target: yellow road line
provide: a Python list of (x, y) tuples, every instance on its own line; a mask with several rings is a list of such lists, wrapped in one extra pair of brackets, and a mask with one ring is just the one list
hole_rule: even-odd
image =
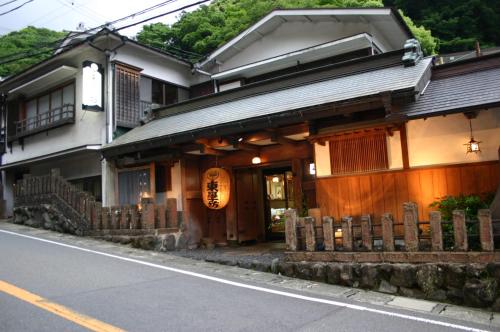
[(47, 311), (66, 319), (93, 331), (112, 332), (118, 332), (123, 330), (93, 318), (83, 315), (63, 306), (49, 301), (37, 295), (0, 280), (0, 291), (36, 306)]

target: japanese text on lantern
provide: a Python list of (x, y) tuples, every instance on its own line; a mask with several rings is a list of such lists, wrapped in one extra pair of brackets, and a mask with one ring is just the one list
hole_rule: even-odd
[(211, 209), (220, 209), (224, 208), (227, 204), (229, 200), (230, 192), (230, 177), (227, 171), (221, 168), (210, 168), (203, 174), (202, 189), (203, 203), (204, 201), (205, 206)]

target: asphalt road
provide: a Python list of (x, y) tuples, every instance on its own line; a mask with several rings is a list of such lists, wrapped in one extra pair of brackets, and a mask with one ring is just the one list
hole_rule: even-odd
[[(131, 249), (128, 255), (111, 244), (96, 250), (109, 256), (7, 233), (0, 229), (0, 281), (41, 297), (50, 303), (58, 304), (74, 312), (124, 330), (133, 331), (406, 331), (451, 331), (480, 329), (493, 330), (487, 326), (453, 320), (422, 313), (395, 309), (326, 296), (317, 296), (305, 291), (285, 289), (276, 284), (264, 285), (241, 279), (235, 273), (224, 275), (223, 266), (216, 276), (207, 274), (198, 262), (162, 254), (155, 254), (159, 259), (152, 261), (139, 255)], [(0, 331), (87, 331), (73, 319), (36, 306), (23, 297), (10, 294), (0, 287)], [(183, 259), (182, 269), (174, 262)], [(84, 247), (83, 242), (76, 242), (75, 246)]]

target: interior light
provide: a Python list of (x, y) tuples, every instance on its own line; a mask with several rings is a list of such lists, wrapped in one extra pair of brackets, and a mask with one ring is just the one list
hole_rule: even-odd
[(258, 156), (256, 156), (252, 158), (252, 164), (260, 164), (261, 162), (261, 158)]
[(278, 176), (275, 176), (272, 178), (272, 182), (277, 183), (280, 181), (280, 180)]
[(238, 140), (238, 142), (242, 142), (243, 141), (243, 137), (239, 137)]
[(316, 170), (315, 163), (309, 163), (309, 173), (310, 175), (314, 175), (316, 174)]

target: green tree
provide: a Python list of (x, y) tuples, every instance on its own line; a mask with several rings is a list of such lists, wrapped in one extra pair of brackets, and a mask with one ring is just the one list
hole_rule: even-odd
[(431, 30), (434, 36), (439, 39), (439, 49), (441, 53), (447, 53), (474, 49), (476, 40), (480, 42), (483, 47), (487, 47), (500, 45), (500, 5), (500, 1), (496, 0), (421, 0), (417, 1), (413, 0), (384, 0), (385, 6), (395, 6), (405, 12), (418, 25), (422, 25)]
[[(160, 23), (144, 26), (142, 31), (137, 34), (138, 41), (156, 47), (165, 48), (172, 51), (181, 49), (190, 53), (188, 57), (194, 60), (209, 53), (228, 41), (263, 17), (275, 8), (312, 8), (371, 7), (383, 7), (382, 0), (216, 0), (208, 5), (204, 5), (195, 11), (182, 13), (179, 20), (170, 26)], [(429, 31), (422, 27), (418, 27), (406, 16), (405, 20), (416, 37), (421, 41), (423, 48), (427, 54), (433, 54), (436, 48), (436, 42)], [(198, 53), (198, 57), (192, 56), (192, 53)]]
[[(26, 68), (43, 60), (51, 56), (51, 51), (54, 45), (53, 43), (65, 36), (66, 32), (58, 32), (43, 28), (38, 28), (30, 26), (21, 30), (9, 33), (0, 37), (0, 77), (4, 77), (18, 73)], [(19, 60), (8, 62), (9, 60), (19, 58)], [(36, 55), (30, 57), (29, 54), (37, 53)], [(44, 52), (42, 55), (38, 53)], [(22, 53), (16, 56), (13, 55)]]

